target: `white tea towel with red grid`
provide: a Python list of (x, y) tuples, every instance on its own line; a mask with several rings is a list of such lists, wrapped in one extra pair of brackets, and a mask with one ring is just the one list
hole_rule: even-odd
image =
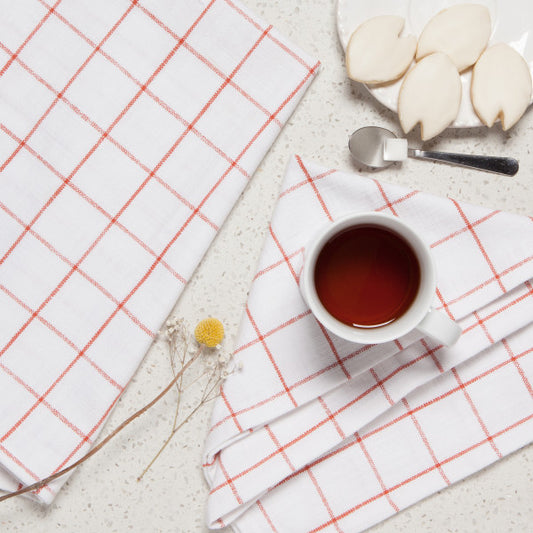
[[(234, 0), (56, 0), (19, 0), (3, 5), (0, 26), (0, 216), (0, 489), (11, 490), (48, 476), (81, 457), (94, 442), (104, 422), (221, 224), (317, 71), (318, 64)], [(63, 478), (34, 496), (48, 504), (63, 482)]]
[[(211, 489), (208, 505), (208, 522), (214, 528), (229, 524), (241, 532), (352, 532), (364, 530), (394, 513), (484, 467), (533, 440), (533, 218), (491, 210), (354, 175), (323, 168), (295, 157), (290, 163), (249, 296), (234, 356), (244, 368), (227, 379), (216, 407), (207, 443), (204, 470)], [(332, 335), (313, 318), (299, 293), (298, 282), (304, 247), (318, 229), (344, 213), (378, 211), (397, 216), (414, 226), (433, 251), (438, 275), (434, 305), (459, 322), (463, 332), (456, 346), (445, 348), (414, 332), (384, 345), (353, 345)]]

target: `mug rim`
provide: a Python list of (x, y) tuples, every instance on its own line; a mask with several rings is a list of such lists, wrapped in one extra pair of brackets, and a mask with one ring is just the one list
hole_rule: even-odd
[[(350, 213), (338, 218), (322, 228), (311, 240), (306, 247), (304, 253), (304, 264), (300, 279), (300, 285), (303, 296), (316, 319), (325, 327), (336, 335), (349, 341), (364, 344), (375, 344), (395, 340), (416, 328), (430, 310), (436, 287), (436, 276), (434, 263), (428, 246), (413, 227), (399, 218), (388, 214), (372, 211), (370, 212)], [(388, 229), (405, 240), (414, 252), (420, 267), (420, 283), (416, 296), (406, 312), (391, 323), (373, 328), (360, 328), (343, 323), (330, 314), (319, 299), (314, 282), (314, 272), (317, 259), (325, 244), (336, 235), (346, 229), (365, 225), (374, 225)]]

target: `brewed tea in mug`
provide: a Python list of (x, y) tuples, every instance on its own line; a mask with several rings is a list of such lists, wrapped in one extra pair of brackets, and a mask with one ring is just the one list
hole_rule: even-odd
[(420, 268), (415, 252), (406, 240), (390, 229), (375, 225), (362, 225), (345, 229), (334, 236), (324, 245), (316, 260), (314, 278), (317, 294), (326, 310), (334, 317), (345, 324), (361, 328), (373, 328), (387, 325), (402, 316), (409, 308), (415, 299), (420, 285)]
[(305, 247), (303, 268), (300, 273), (299, 284), (303, 298), (317, 320), (331, 332), (347, 341), (362, 344), (377, 344), (393, 341), (415, 330), (439, 343), (449, 346), (457, 342), (462, 329), (442, 311), (433, 308), (437, 284), (436, 271), (430, 248), (416, 230), (398, 217), (376, 212), (356, 213), (347, 214), (321, 227)]

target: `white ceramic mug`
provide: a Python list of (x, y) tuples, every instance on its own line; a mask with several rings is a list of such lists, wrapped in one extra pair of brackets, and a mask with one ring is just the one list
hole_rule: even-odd
[[(325, 226), (306, 247), (303, 269), (300, 276), (300, 288), (304, 298), (317, 320), (336, 335), (352, 342), (364, 344), (384, 343), (398, 338), (415, 329), (430, 337), (441, 344), (452, 345), (457, 341), (461, 333), (460, 327), (443, 312), (435, 310), (431, 307), (436, 288), (436, 277), (434, 265), (430, 250), (417, 233), (407, 224), (396, 217), (374, 212), (347, 215)], [(398, 235), (409, 244), (418, 261), (420, 272), (420, 280), (417, 293), (408, 309), (400, 316), (390, 323), (381, 326), (366, 328), (348, 325), (338, 320), (329, 313), (320, 300), (315, 285), (315, 268), (317, 259), (325, 244), (342, 231), (359, 226), (368, 226), (381, 227)]]

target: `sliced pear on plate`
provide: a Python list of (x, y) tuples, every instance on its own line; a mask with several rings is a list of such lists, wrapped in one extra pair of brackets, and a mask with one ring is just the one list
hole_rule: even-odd
[(406, 133), (412, 130), (417, 123), (421, 123), (421, 137), (423, 141), (433, 138), (449, 126), (455, 119), (458, 113), (461, 101), (462, 85), (459, 74), (454, 64), (446, 54), (438, 52), (430, 55), (421, 60), (406, 74), (400, 89), (398, 101), (398, 115), (402, 129)]
[(528, 65), (522, 56), (507, 44), (499, 43), (487, 49), (482, 55), (473, 69), (471, 88), (471, 98), (474, 109), (482, 122), (490, 127), (500, 118), (503, 130), (508, 130), (521, 118), (531, 101), (532, 93), (532, 79)]
[(367, 84), (374, 84), (390, 82), (399, 78), (406, 72), (412, 62), (416, 49), (416, 38), (413, 36), (399, 37), (406, 23), (402, 17), (394, 16), (378, 16), (368, 20), (359, 26), (352, 34), (346, 50), (346, 63), (348, 76), (353, 80)]
[(491, 32), (491, 22), (489, 10), (485, 6), (477, 4), (458, 4), (441, 11), (426, 24), (419, 38), (416, 54), (417, 60), (436, 52), (443, 52), (449, 56), (460, 72), (468, 68), (476, 62), (487, 45)]

